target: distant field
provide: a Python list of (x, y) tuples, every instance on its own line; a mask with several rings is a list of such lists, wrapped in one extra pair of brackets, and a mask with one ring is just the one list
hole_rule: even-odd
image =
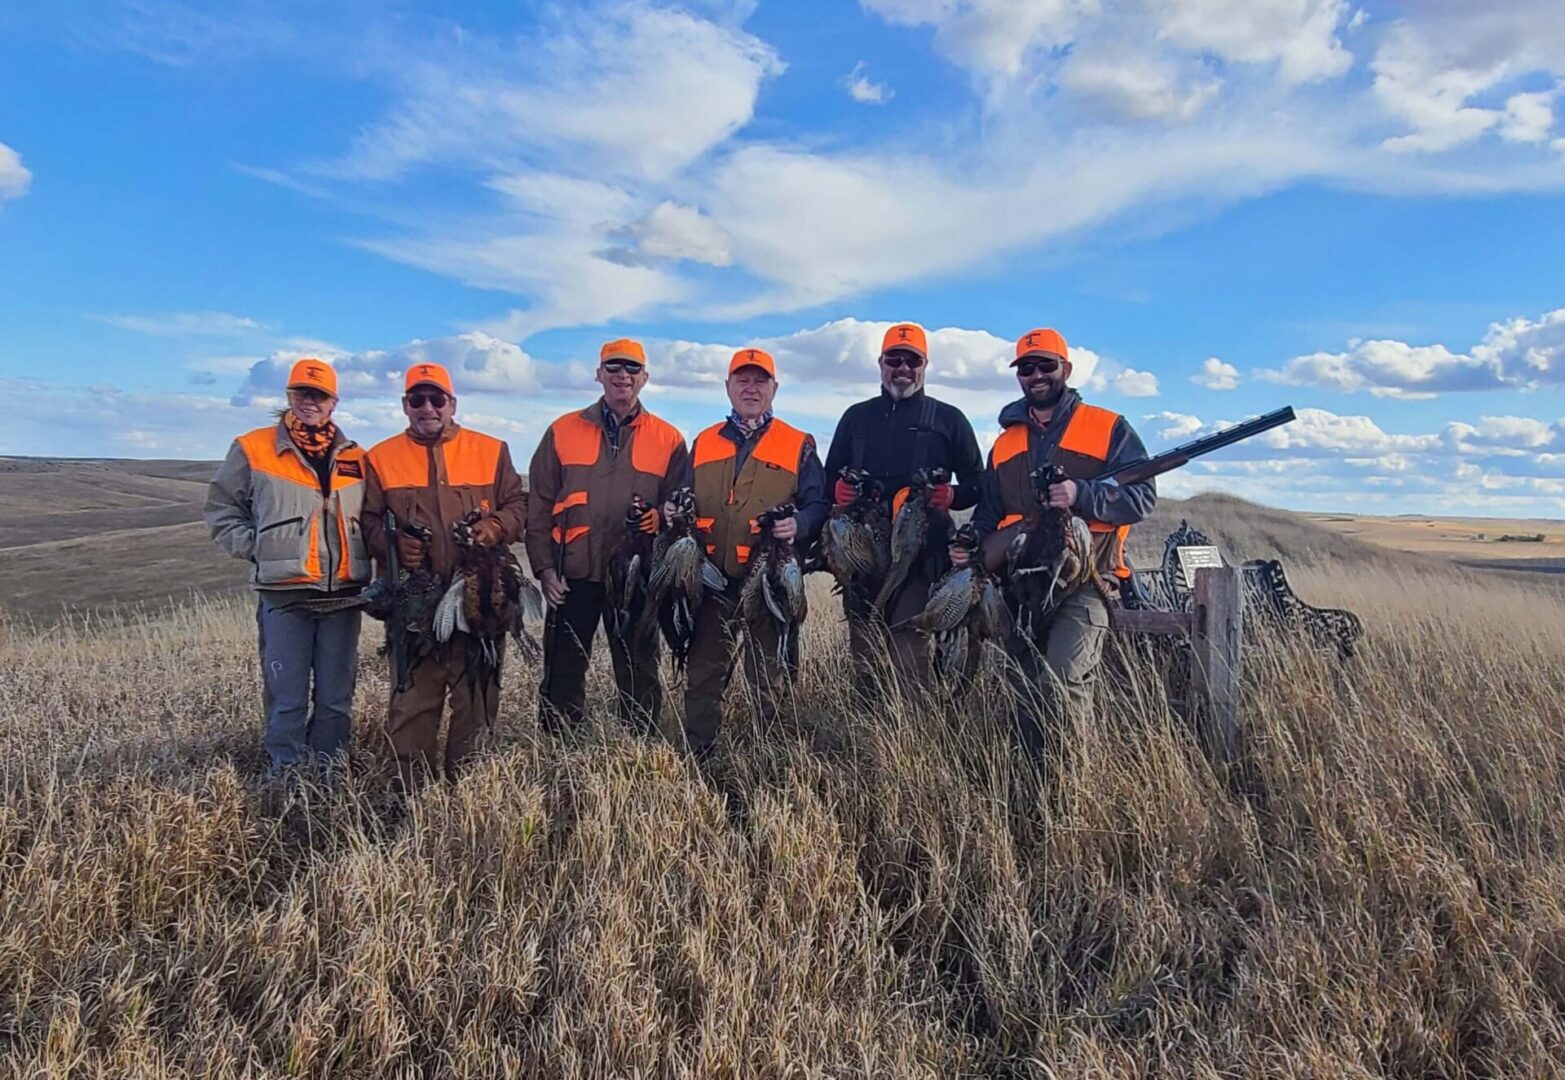
[[(24, 619), (54, 622), (66, 612), (125, 608), (156, 610), (199, 593), (233, 595), (245, 591), (246, 568), (214, 548), (200, 519), (206, 484), (215, 462), (0, 458), (0, 607)], [(1292, 566), (1314, 566), (1333, 561), (1413, 568), (1427, 561), (1456, 561), (1474, 569), (1565, 574), (1565, 523), (1512, 520), (1356, 517), (1345, 515), (1298, 515), (1208, 494), (1191, 500), (1163, 500), (1153, 517), (1132, 533), (1132, 554), (1138, 566), (1155, 565), (1161, 558), (1164, 538), (1185, 519), (1208, 534), (1232, 560), (1281, 556)], [(1543, 543), (1498, 542), (1498, 535), (1544, 532)]]
[(1449, 559), (1471, 568), (1565, 574), (1565, 521), (1540, 519), (1398, 516), (1370, 516), (1335, 514), (1306, 514), (1310, 520), (1341, 535), (1389, 549)]
[(22, 459), (0, 457), (0, 607), (25, 618), (52, 621), (67, 611), (128, 607), (156, 609), (195, 593), (236, 593), (245, 589), (246, 567), (214, 548), (200, 519), (206, 484), (215, 467), (215, 462)]

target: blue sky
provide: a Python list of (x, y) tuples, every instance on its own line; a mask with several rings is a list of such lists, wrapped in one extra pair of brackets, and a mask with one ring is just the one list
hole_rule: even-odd
[(626, 333), (646, 340), (654, 367), (648, 403), (690, 432), (722, 414), (721, 371), (731, 348), (761, 342), (779, 354), (780, 408), (826, 441), (842, 406), (872, 391), (878, 334), (888, 321), (912, 318), (932, 329), (932, 388), (966, 408), (986, 445), (1013, 386), (1008, 342), (1035, 325), (1055, 325), (1071, 342), (1084, 394), (1129, 416), (1155, 448), (1288, 402), (1302, 411), (1298, 424), (1166, 482), (1170, 494), (1219, 489), (1293, 508), (1565, 517), (1565, 117), (1565, 25), (1553, 0), (1353, 4), (1344, 0), (910, 0), (650, 3), (178, 3), (171, 0), (72, 0), (0, 9), (0, 388), (15, 407), (0, 453), (213, 457), (279, 400), (282, 371), (299, 354), (323, 355), (343, 373), (343, 424), (366, 443), (397, 430), (397, 374), (416, 356), (454, 365), (463, 417), (529, 453), (550, 418), (590, 398), (597, 343)]

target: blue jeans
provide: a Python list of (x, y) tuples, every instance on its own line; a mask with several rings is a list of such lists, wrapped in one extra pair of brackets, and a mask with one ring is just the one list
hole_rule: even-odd
[(324, 760), (347, 751), (351, 738), (351, 715), (356, 676), (361, 612), (354, 610), (318, 617), (304, 612), (279, 610), (263, 595), (258, 602), (257, 619), (262, 670), (265, 725), (263, 744), (271, 760), (272, 772), (316, 758)]

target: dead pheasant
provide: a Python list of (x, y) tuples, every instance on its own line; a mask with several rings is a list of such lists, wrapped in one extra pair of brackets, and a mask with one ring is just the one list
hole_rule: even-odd
[(513, 636), (522, 650), (533, 653), (538, 647), (528, 632), (528, 623), (542, 620), (543, 602), (539, 588), (525, 573), (507, 544), (483, 545), (476, 543), (472, 529), (482, 520), (483, 512), (474, 510), (452, 525), (452, 534), (457, 556), (456, 569), (434, 615), (435, 638), (445, 644), (459, 631), (465, 635), (466, 673), (470, 690), (482, 699), (492, 690), (498, 691), (501, 665), (500, 646), (507, 635)]
[(689, 488), (680, 488), (672, 494), (673, 511), (653, 544), (653, 568), (647, 591), (647, 605), (643, 615), (644, 620), (656, 619), (669, 646), (676, 669), (683, 671), (694, 634), (696, 613), (709, 594), (721, 594), (727, 583), (722, 571), (707, 558), (697, 531), (694, 492)]
[(912, 476), (908, 494), (893, 521), (890, 538), (890, 564), (884, 581), (875, 599), (875, 606), (885, 617), (914, 566), (924, 555), (925, 542), (928, 534), (930, 513), (927, 503), (931, 488), (950, 482), (950, 472), (944, 468), (918, 469)]
[(653, 624), (642, 617), (647, 605), (647, 591), (653, 564), (653, 538), (640, 527), (650, 506), (640, 495), (634, 495), (629, 503), (623, 524), (623, 533), (609, 555), (606, 580), (606, 608), (609, 633), (622, 642), (634, 632), (652, 632)]
[(953, 534), (952, 543), (969, 551), (968, 564), (948, 571), (930, 590), (930, 597), (922, 611), (892, 628), (911, 627), (931, 637), (934, 643), (937, 670), (946, 677), (969, 669), (968, 658), (986, 641), (1002, 641), (1010, 626), (1009, 616), (995, 583), (978, 554), (978, 538), (972, 524), (965, 524)]
[(792, 503), (785, 503), (764, 512), (755, 520), (760, 533), (754, 540), (746, 578), (740, 592), (739, 611), (746, 624), (753, 627), (768, 619), (775, 621), (780, 632), (776, 663), (792, 675), (797, 657), (797, 639), (800, 625), (806, 616), (807, 608), (802, 569), (792, 540), (780, 540), (771, 535), (774, 522), (793, 516), (796, 510)]
[(822, 533), (819, 547), (822, 560), (837, 582), (837, 591), (846, 597), (849, 610), (858, 615), (867, 614), (890, 565), (890, 522), (885, 510), (881, 485), (862, 470), (845, 467), (838, 475), (853, 486), (856, 495), (848, 504), (834, 507)]
[(1111, 596), (1096, 570), (1091, 533), (1086, 522), (1068, 509), (1047, 506), (1048, 487), (1067, 478), (1058, 465), (1045, 465), (1031, 472), (1039, 508), (1025, 519), (1012, 538), (1006, 552), (1007, 588), (1016, 613), (1015, 632), (1030, 636), (1046, 624), (1047, 617), (1081, 586), (1091, 584), (1107, 602)]

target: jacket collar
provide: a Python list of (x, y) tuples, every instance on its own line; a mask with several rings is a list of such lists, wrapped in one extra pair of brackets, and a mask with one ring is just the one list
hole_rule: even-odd
[(432, 443), (419, 438), (412, 433), (411, 429), (404, 429), (403, 436), (418, 446), (443, 445), (455, 439), (462, 429), (460, 425), (453, 419), (436, 440)]
[(921, 387), (912, 393), (899, 400), (893, 399), (883, 384), (878, 395), (878, 400), (883, 408), (888, 412), (922, 401), (925, 395), (926, 387)]

